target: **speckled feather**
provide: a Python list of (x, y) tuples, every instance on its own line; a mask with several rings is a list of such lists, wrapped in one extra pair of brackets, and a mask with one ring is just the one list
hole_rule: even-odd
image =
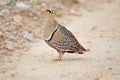
[[(85, 47), (84, 49), (82, 45), (80, 45), (80, 44), (77, 40), (72, 33), (63, 26), (59, 24), (58, 25), (58, 29), (57, 30), (53, 35), (51, 40), (50, 41), (46, 41), (48, 44), (49, 45), (54, 48), (61, 51), (66, 52), (72, 53), (75, 52), (82, 53), (80, 52), (85, 51)], [(55, 41), (56, 38), (54, 37), (58, 36), (59, 40)], [(61, 36), (60, 34), (61, 32)]]

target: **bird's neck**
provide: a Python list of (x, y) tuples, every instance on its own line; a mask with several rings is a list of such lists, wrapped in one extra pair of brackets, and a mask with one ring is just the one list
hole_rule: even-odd
[(44, 38), (45, 40), (49, 40), (54, 32), (57, 28), (57, 26), (58, 28), (57, 23), (54, 19), (55, 18), (50, 18), (52, 17), (48, 18), (45, 25), (44, 34)]

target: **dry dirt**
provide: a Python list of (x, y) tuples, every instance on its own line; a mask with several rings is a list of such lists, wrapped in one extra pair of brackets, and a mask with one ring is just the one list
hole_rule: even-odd
[(63, 56), (62, 61), (58, 62), (54, 62), (53, 59), (57, 57), (58, 53), (53, 49), (48, 46), (43, 40), (36, 41), (31, 43), (28, 51), (21, 51), (17, 50), (14, 54), (6, 56), (6, 55), (1, 57), (0, 62), (0, 80), (120, 80), (120, 2), (115, 2), (107, 4), (109, 3), (104, 4), (97, 10), (89, 12), (81, 8), (80, 13), (82, 13), (82, 15), (81, 16), (73, 15), (66, 15), (62, 16), (62, 18), (56, 20), (60, 23), (64, 25), (75, 35), (78, 40), (85, 48), (89, 48), (91, 50), (85, 54), (81, 55), (77, 54), (67, 54), (67, 53)]

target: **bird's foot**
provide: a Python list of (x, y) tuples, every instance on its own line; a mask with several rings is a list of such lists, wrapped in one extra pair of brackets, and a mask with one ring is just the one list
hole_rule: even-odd
[(55, 61), (61, 61), (61, 59), (60, 58), (56, 58), (56, 59), (53, 60)]

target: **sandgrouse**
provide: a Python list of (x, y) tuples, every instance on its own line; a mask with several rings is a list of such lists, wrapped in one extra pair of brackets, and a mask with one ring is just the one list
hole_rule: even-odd
[(46, 13), (47, 18), (46, 25), (45, 23), (45, 28), (43, 37), (46, 43), (50, 46), (57, 50), (59, 54), (58, 58), (55, 59), (55, 61), (60, 61), (65, 52), (72, 53), (76, 53), (74, 52), (81, 54), (82, 54), (84, 53), (82, 52), (87, 50), (80, 44), (72, 33), (67, 29), (63, 26), (57, 23), (53, 16), (53, 11), (49, 10), (46, 10), (45, 15)]

